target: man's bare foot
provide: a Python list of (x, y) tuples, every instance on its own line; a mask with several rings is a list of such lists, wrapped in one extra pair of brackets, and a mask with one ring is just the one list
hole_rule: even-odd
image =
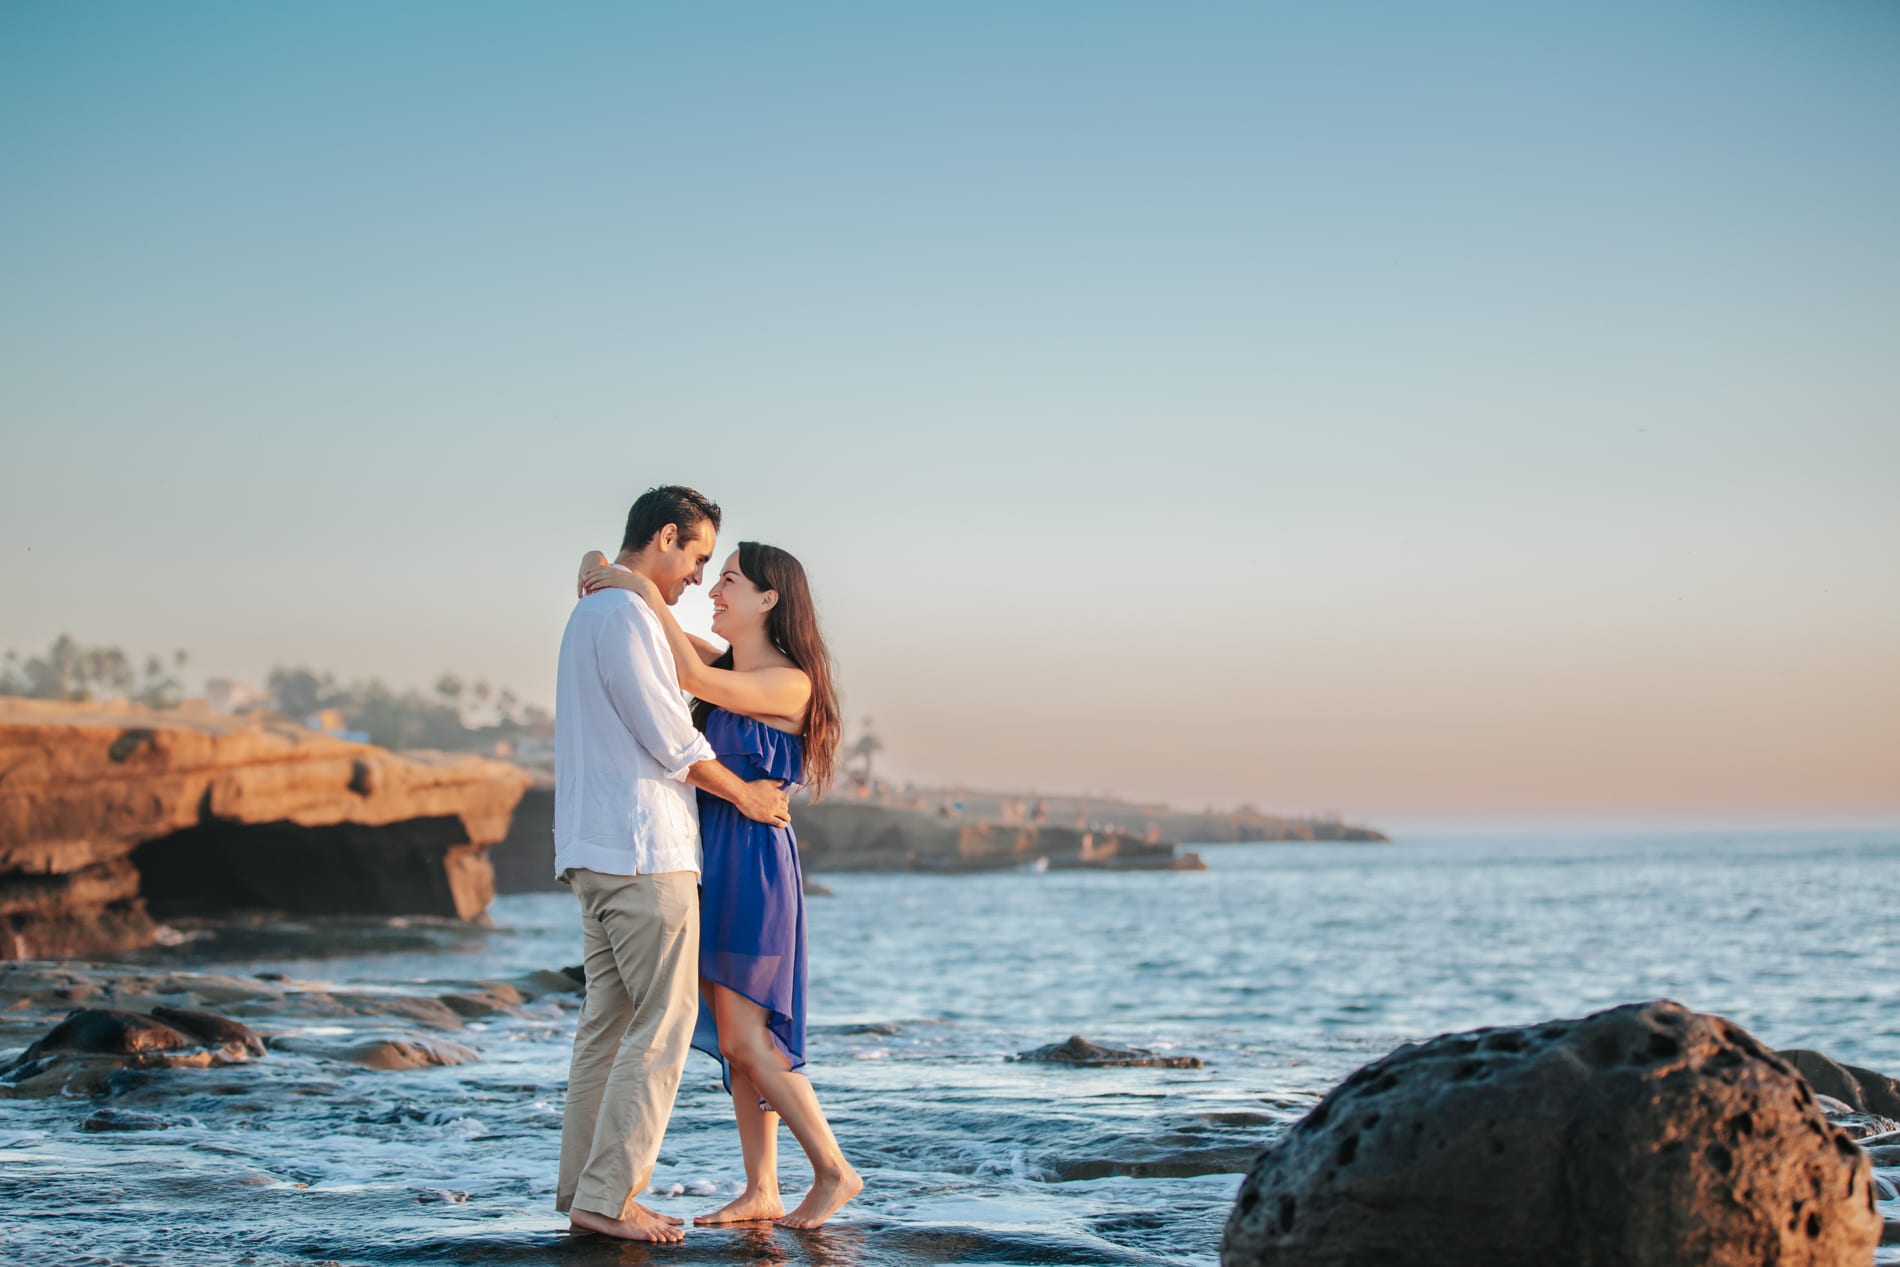
[(783, 1218), (785, 1211), (779, 1194), (776, 1190), (769, 1192), (756, 1192), (748, 1190), (729, 1203), (710, 1213), (696, 1216), (695, 1225), (708, 1226), (747, 1222), (769, 1221)]
[(576, 1207), (569, 1211), (572, 1228), (598, 1233), (626, 1240), (662, 1243), (677, 1243), (685, 1240), (683, 1228), (636, 1204), (625, 1219), (616, 1219)]
[[(685, 1225), (683, 1219), (656, 1211), (635, 1202), (636, 1211), (651, 1218), (676, 1227)], [(593, 1230), (584, 1228), (577, 1230), (589, 1231)]]
[(816, 1175), (812, 1187), (798, 1207), (789, 1214), (774, 1221), (781, 1225), (796, 1228), (815, 1228), (820, 1226), (863, 1189), (863, 1181), (856, 1171), (846, 1164), (841, 1170)]

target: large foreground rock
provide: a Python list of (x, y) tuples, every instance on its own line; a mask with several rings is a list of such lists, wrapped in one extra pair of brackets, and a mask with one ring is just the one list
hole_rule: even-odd
[(1418, 1267), (1537, 1263), (1542, 1267), (1823, 1267), (1867, 1267), (1881, 1234), (1867, 1156), (1824, 1118), (1810, 1089), (1791, 1066), (1730, 1022), (1655, 1001), (1533, 1027), (1483, 1030), (1406, 1046), (1353, 1074), (1260, 1157), (1242, 1187), (1221, 1246), (1224, 1267), (1408, 1264)]
[(495, 891), (486, 849), (504, 836), (528, 776), (508, 765), (469, 756), (426, 753), (397, 755), (369, 745), (341, 741), (292, 725), (196, 714), (0, 699), (0, 959), (111, 955), (148, 944), (157, 932), (154, 918), (259, 909), (304, 913), (416, 914), (472, 918), (484, 911)]

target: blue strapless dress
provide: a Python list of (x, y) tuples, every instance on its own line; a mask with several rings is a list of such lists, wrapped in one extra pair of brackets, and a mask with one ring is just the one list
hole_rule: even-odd
[[(805, 1065), (806, 1001), (806, 940), (802, 880), (795, 837), (790, 828), (774, 828), (748, 819), (727, 801), (700, 790), (698, 798), (702, 844), (700, 978), (729, 989), (766, 1009), (772, 1040), (795, 1072)], [(745, 781), (771, 778), (791, 784), (804, 778), (803, 739), (724, 709), (715, 709), (707, 720), (705, 734), (720, 762)], [(732, 1073), (719, 1051), (716, 1017), (710, 1005), (701, 1003), (692, 1045), (719, 1060), (728, 1091)]]

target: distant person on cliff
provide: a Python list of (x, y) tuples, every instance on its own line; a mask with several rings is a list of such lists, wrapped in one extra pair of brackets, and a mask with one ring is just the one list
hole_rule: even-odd
[[(746, 1188), (734, 1201), (695, 1220), (706, 1225), (770, 1220), (796, 1228), (817, 1228), (862, 1189), (862, 1180), (841, 1152), (803, 1069), (806, 1033), (806, 942), (803, 893), (796, 840), (788, 827), (760, 825), (701, 793), (704, 839), (700, 959), (701, 986), (706, 1000), (692, 1044), (721, 1061), (737, 1120), (746, 1177)], [(609, 588), (638, 592), (663, 626), (683, 685), (697, 699), (693, 716), (713, 748), (738, 778), (775, 779), (823, 791), (835, 772), (842, 727), (832, 670), (803, 567), (791, 554), (771, 546), (745, 542), (726, 561), (713, 588), (713, 633), (730, 644), (724, 649), (686, 634), (671, 615), (664, 591), (646, 577), (608, 567), (598, 553), (583, 559), (582, 590)], [(814, 1171), (813, 1187), (788, 1215), (779, 1196), (776, 1142), (781, 1117), (801, 1145)]]
[[(672, 1111), (698, 1011), (700, 822), (691, 785), (769, 830), (789, 825), (787, 797), (776, 779), (743, 780), (728, 769), (692, 722), (656, 608), (622, 590), (602, 589), (579, 600), (562, 635), (557, 680), (554, 831), (557, 874), (579, 898), (585, 954), (585, 998), (576, 1031), (565, 1107), (556, 1206), (570, 1216), (572, 1228), (633, 1240), (675, 1242), (684, 1239), (680, 1221), (652, 1211), (634, 1199), (647, 1185)], [(643, 494), (631, 508), (617, 565), (649, 586), (659, 613), (700, 580), (714, 549), (720, 511), (692, 489), (669, 485)]]

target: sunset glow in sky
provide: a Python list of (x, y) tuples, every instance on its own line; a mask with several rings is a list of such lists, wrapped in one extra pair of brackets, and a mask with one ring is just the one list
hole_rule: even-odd
[(1341, 813), (1385, 825), (1540, 821), (1893, 822), (1900, 817), (1900, 7), (1884, 3), (1166, 5), (1081, 3), (909, 6), (52, 4), (0, 8), (0, 646), (35, 653), (60, 632), (141, 652), (189, 648), (198, 670), (257, 680), (281, 662), (418, 685), (449, 669), (547, 703), (578, 554), (615, 545), (629, 501), (652, 483), (692, 482), (726, 507), (725, 545), (762, 538), (805, 559), (855, 718), (875, 716), (892, 776)]

